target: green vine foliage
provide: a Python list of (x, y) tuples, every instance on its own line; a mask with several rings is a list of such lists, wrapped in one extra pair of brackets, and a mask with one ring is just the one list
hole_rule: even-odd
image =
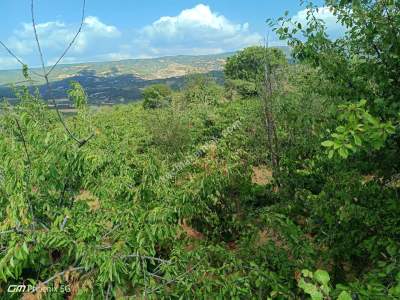
[(324, 141), (321, 145), (328, 149), (328, 155), (330, 159), (336, 154), (345, 159), (349, 156), (349, 153), (356, 153), (357, 151), (370, 149), (377, 150), (381, 149), (385, 144), (386, 140), (395, 133), (396, 129), (394, 125), (390, 121), (386, 122), (382, 122), (378, 119), (372, 116), (365, 108), (367, 101), (363, 100), (358, 103), (338, 106), (341, 113), (338, 120), (346, 123), (337, 127), (335, 132), (331, 134), (331, 140)]
[[(72, 144), (53, 111), (49, 110), (44, 102), (24, 88), (16, 90), (21, 102), (16, 107), (4, 106), (1, 118), (1, 167), (2, 177), (0, 184), (1, 246), (0, 277), (4, 297), (12, 299), (20, 294), (6, 292), (9, 286), (26, 283), (39, 289), (35, 293), (25, 293), (50, 299), (63, 299), (63, 293), (45, 291), (44, 286), (52, 288), (62, 285), (70, 287), (70, 295), (83, 299), (115, 297), (142, 295), (151, 298), (242, 298), (255, 293), (263, 297), (269, 295), (293, 295), (286, 288), (286, 278), (301, 261), (299, 252), (293, 263), (286, 263), (286, 251), (271, 243), (256, 245), (260, 229), (248, 224), (245, 202), (252, 203), (254, 193), (248, 164), (257, 152), (251, 145), (256, 145), (257, 134), (250, 134), (259, 111), (259, 101), (254, 101), (250, 107), (245, 100), (229, 103), (192, 105), (184, 111), (187, 122), (180, 122), (191, 138), (175, 142), (183, 145), (179, 154), (175, 143), (165, 148), (164, 134), (174, 136), (176, 128), (169, 126), (159, 126), (160, 134), (156, 135), (147, 120), (152, 120), (155, 111), (143, 109), (141, 105), (117, 106), (110, 111), (106, 109), (94, 114), (86, 105), (86, 97), (79, 84), (72, 84), (69, 94), (79, 112), (65, 120), (79, 134), (85, 135), (94, 130), (97, 135), (83, 147)], [(256, 256), (249, 262), (248, 257), (256, 253), (264, 253), (260, 247), (280, 252), (270, 263), (275, 267), (266, 269), (258, 264), (269, 256)], [(290, 229), (298, 234), (296, 226), (283, 217), (268, 221), (277, 226), (278, 222), (284, 222), (276, 230)], [(167, 180), (160, 180), (171, 172), (179, 162), (185, 161), (194, 152), (197, 158), (179, 169)], [(174, 108), (163, 108), (161, 118)], [(232, 252), (229, 245), (241, 250)], [(250, 241), (255, 245), (250, 248), (246, 247)], [(21, 127), (16, 127), (15, 118)]]

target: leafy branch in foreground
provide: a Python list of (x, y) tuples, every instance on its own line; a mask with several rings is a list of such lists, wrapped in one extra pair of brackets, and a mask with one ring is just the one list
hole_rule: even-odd
[(366, 108), (367, 100), (362, 100), (358, 103), (352, 103), (341, 105), (339, 107), (340, 114), (338, 120), (344, 124), (337, 127), (335, 132), (331, 134), (331, 139), (323, 142), (322, 145), (327, 149), (329, 158), (332, 158), (336, 154), (345, 159), (349, 156), (350, 153), (355, 153), (361, 150), (366, 150), (370, 149), (377, 150), (381, 149), (384, 145), (386, 140), (394, 133), (396, 128), (391, 121), (383, 122), (370, 114)]

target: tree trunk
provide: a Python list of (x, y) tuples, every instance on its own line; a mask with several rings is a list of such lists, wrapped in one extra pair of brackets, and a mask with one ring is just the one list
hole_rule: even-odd
[(279, 160), (278, 139), (276, 130), (276, 126), (275, 119), (273, 113), (273, 107), (272, 103), (273, 99), (272, 71), (270, 65), (269, 67), (268, 62), (265, 66), (264, 79), (264, 93), (263, 97), (264, 103), (264, 110), (265, 124), (267, 133), (268, 145), (268, 149), (270, 153), (271, 165), (272, 165), (273, 177), (276, 178), (279, 173)]

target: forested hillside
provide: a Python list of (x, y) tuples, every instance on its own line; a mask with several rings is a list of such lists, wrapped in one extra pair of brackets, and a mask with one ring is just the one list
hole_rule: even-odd
[[(49, 110), (39, 93), (29, 93), (29, 86), (14, 89), (21, 104), (14, 106), (3, 104), (0, 120), (0, 299), (166, 299), (340, 299), (400, 299), (400, 0), (366, 1), (326, 0), (326, 4), (347, 29), (346, 35), (336, 40), (330, 39), (322, 22), (315, 16), (317, 7), (309, 3), (308, 24), (297, 23), (286, 15), (267, 24), (292, 47), (295, 64), (290, 64), (280, 49), (259, 46), (249, 47), (229, 57), (224, 67), (224, 86), (203, 75), (190, 76), (178, 91), (162, 83), (143, 89), (143, 101), (134, 104), (105, 107), (96, 112), (90, 111), (84, 87), (72, 81), (67, 93), (78, 113), (65, 119), (58, 110)], [(25, 66), (21, 72), (29, 83), (30, 71)], [(16, 289), (22, 283), (27, 290)]]
[[(233, 53), (226, 53), (217, 55), (191, 56), (176, 56), (148, 59), (132, 59), (119, 61), (57, 65), (49, 78), (53, 91), (52, 96), (60, 101), (60, 106), (73, 104), (67, 99), (67, 93), (69, 82), (76, 81), (84, 86), (87, 94), (89, 103), (94, 105), (126, 103), (141, 99), (141, 90), (146, 86), (158, 83), (165, 83), (174, 88), (178, 88), (182, 86), (185, 80), (185, 76), (192, 74), (209, 74), (217, 79), (221, 79), (225, 59)], [(18, 101), (12, 88), (17, 82), (17, 85), (25, 83), (25, 78), (20, 70), (0, 70), (0, 97), (8, 97), (14, 103)], [(45, 100), (50, 100), (50, 96), (46, 92), (47, 87), (43, 77), (36, 75), (41, 72), (40, 68), (31, 68), (32, 85), (31, 92), (37, 87)]]

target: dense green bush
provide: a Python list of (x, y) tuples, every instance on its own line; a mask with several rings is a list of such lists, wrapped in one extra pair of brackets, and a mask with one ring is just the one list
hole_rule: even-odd
[(238, 92), (240, 96), (245, 97), (253, 97), (257, 96), (258, 92), (256, 84), (253, 82), (237, 79), (235, 80), (231, 79), (227, 79), (225, 82), (226, 93), (230, 95), (229, 98), (233, 99), (233, 97), (232, 93), (237, 92)]
[(248, 81), (254, 83), (258, 82), (259, 80), (263, 78), (265, 70), (265, 65), (268, 64), (272, 67), (277, 66), (281, 66), (287, 64), (287, 59), (282, 51), (276, 48), (267, 48), (257, 46), (247, 48), (228, 58), (225, 67), (225, 76), (230, 79)]
[(184, 105), (188, 105), (207, 104), (215, 105), (223, 100), (223, 88), (210, 78), (204, 75), (190, 75), (187, 79), (183, 92), (183, 97), (182, 101)]
[(142, 95), (144, 100), (143, 103), (143, 107), (146, 109), (152, 109), (165, 107), (169, 105), (171, 105), (170, 104), (172, 100), (172, 92), (171, 88), (167, 85), (163, 84), (156, 84), (147, 87), (143, 90)]

